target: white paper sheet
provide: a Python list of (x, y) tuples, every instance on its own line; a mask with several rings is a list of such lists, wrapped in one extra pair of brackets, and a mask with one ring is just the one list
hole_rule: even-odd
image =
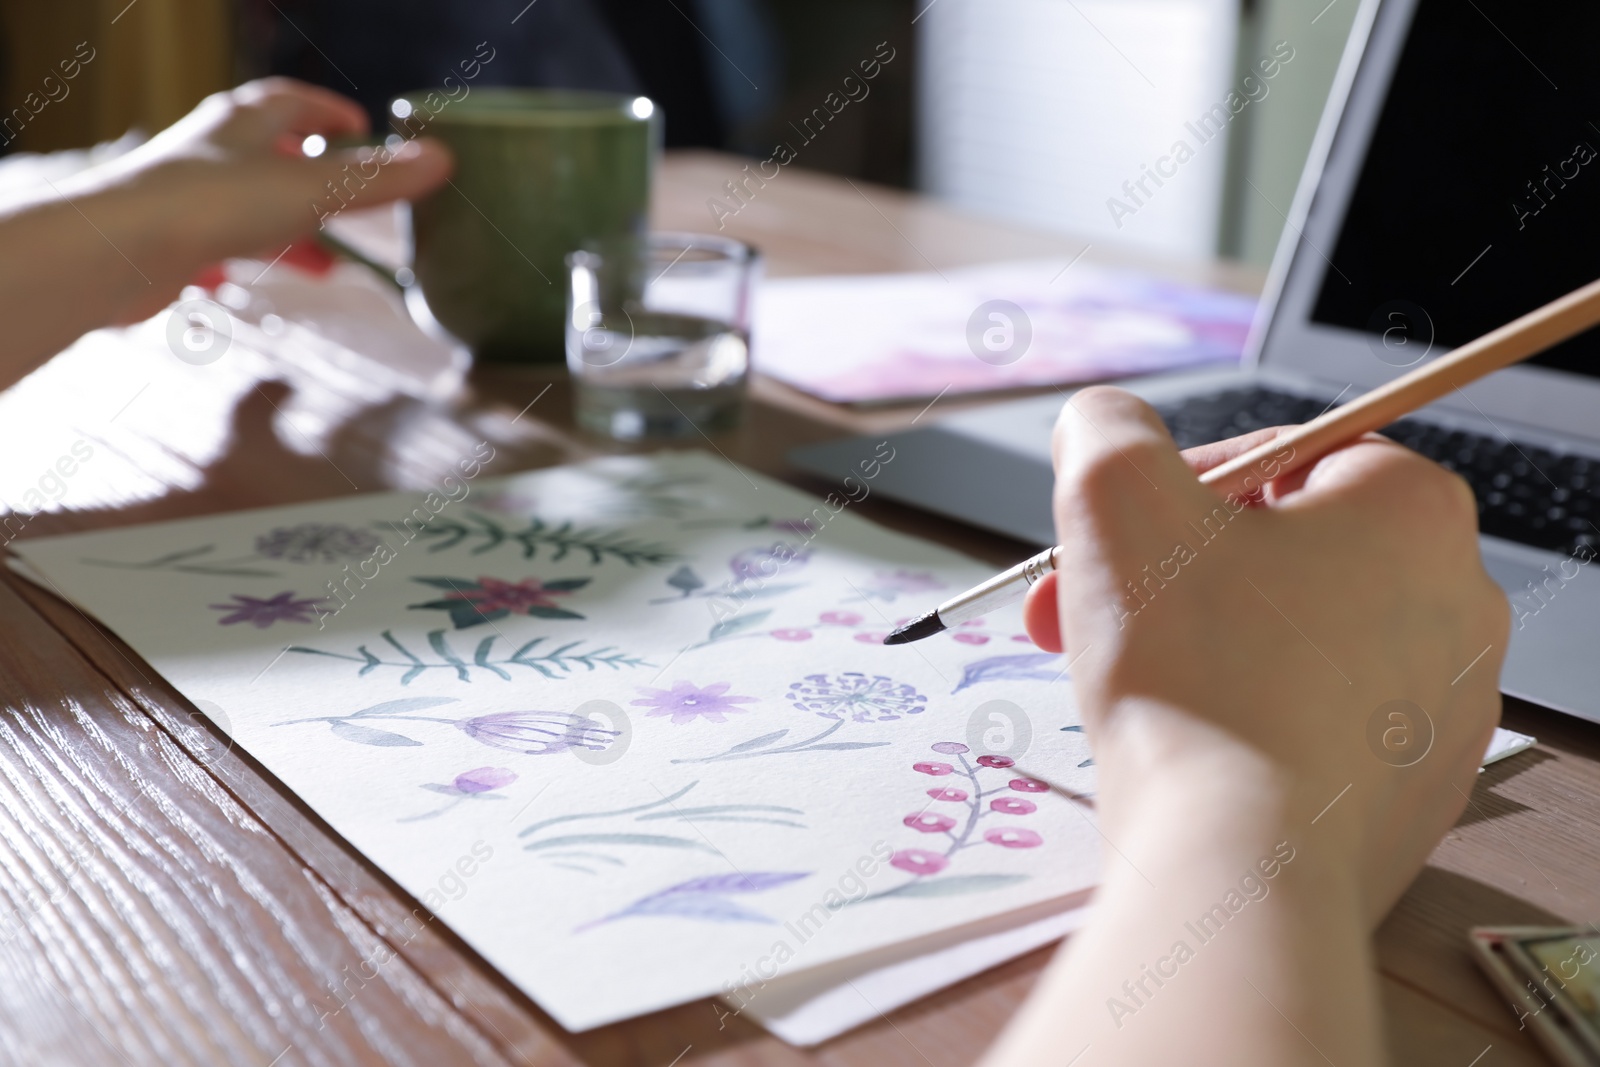
[[(1013, 615), (912, 646), (885, 649), (880, 636), (942, 594), (987, 575), (990, 568), (857, 519), (842, 490), (828, 505), (701, 453), (617, 459), (497, 480), (480, 477), (473, 457), (436, 494), (390, 493), (14, 544), (45, 583), (100, 617), (339, 831), (569, 1029), (579, 1030), (885, 948), (1088, 889), (1098, 873), (1099, 841), (1086, 806), (1047, 788), (1039, 778), (1089, 792), (1093, 773), (1060, 660), (1027, 645)], [(864, 457), (857, 498), (892, 452)], [(340, 993), (330, 989), (307, 1010), (338, 1010)]]
[(1064, 902), (1049, 902), (987, 921), (821, 967), (727, 998), (719, 1013), (747, 1014), (784, 1040), (803, 1047), (815, 1045), (882, 1016), (913, 1001), (1053, 942), (1084, 925), (1091, 909), (1082, 902), (1083, 894), (1076, 894)]

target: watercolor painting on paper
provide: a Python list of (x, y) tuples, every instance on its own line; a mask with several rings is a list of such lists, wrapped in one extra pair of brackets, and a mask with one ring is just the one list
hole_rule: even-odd
[(863, 457), (862, 478), (822, 501), (701, 452), (614, 458), (513, 476), (478, 478), (453, 497), (397, 492), (16, 543), (24, 562), (121, 637), (198, 706), (217, 709), (234, 741), (567, 1028), (581, 1030), (735, 988), (756, 959), (780, 958), (788, 974), (1084, 891), (1097, 878), (1101, 843), (1092, 818), (1093, 769), (1061, 658), (1033, 649), (1014, 615), (993, 615), (912, 647), (885, 648), (882, 636), (944, 595), (986, 576), (990, 567), (861, 520), (854, 509), (893, 450)]

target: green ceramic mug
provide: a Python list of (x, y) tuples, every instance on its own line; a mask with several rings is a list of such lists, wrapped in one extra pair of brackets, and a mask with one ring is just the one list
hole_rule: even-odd
[(640, 237), (647, 231), (651, 175), (660, 144), (659, 109), (644, 97), (559, 90), (479, 88), (456, 100), (439, 91), (406, 93), (392, 103), (393, 126), (404, 136), (432, 135), (447, 144), (457, 158), (452, 182), (413, 207), (414, 272), (434, 318), (483, 360), (531, 363), (564, 363), (565, 256), (576, 249)]

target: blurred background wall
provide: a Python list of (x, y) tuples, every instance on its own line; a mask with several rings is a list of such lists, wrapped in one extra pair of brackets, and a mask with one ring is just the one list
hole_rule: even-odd
[[(664, 106), (669, 146), (723, 149), (764, 158), (886, 43), (895, 56), (871, 83), (870, 97), (850, 106), (805, 146), (797, 165), (887, 184), (921, 188), (966, 210), (1178, 255), (1226, 255), (1265, 265), (1275, 246), (1359, 0), (793, 0), (479, 0), (468, 5), (406, 0), (0, 0), (0, 121), (11, 115), (9, 151), (45, 151), (86, 145), (169, 124), (207, 93), (264, 73), (291, 73), (354, 96), (380, 121), (388, 97), (436, 83), (482, 40), (496, 50), (478, 84), (557, 85), (648, 93)], [(1215, 137), (1202, 119), (1249, 75), (1264, 83)], [(59, 99), (46, 99), (40, 85), (85, 44), (94, 54)], [(1178, 139), (1192, 143), (1193, 159), (1162, 163)], [(1259, 65), (1288, 48), (1293, 57), (1264, 79)], [(1157, 165), (1175, 174), (1159, 184), (1138, 181)]]
[[(86, 146), (117, 138), (132, 128), (160, 129), (185, 114), (201, 97), (233, 83), (235, 66), (232, 0), (138, 0), (129, 7), (128, 0), (0, 0), (0, 112), (9, 117), (19, 107), (27, 114), (10, 150), (43, 151)], [(86, 43), (94, 56), (70, 82), (62, 78), (61, 62), (74, 60), (79, 43)], [(53, 76), (65, 90), (44, 86), (44, 78)]]

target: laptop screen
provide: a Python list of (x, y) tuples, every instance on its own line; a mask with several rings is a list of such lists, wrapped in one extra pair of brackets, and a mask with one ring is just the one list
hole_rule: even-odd
[[(1413, 337), (1430, 331), (1437, 343), (1453, 348), (1600, 276), (1600, 4), (1563, 0), (1419, 0), (1336, 241), (1329, 252), (1310, 317), (1316, 323), (1375, 333), (1399, 327)], [(1555, 347), (1532, 362), (1600, 378), (1599, 328)]]

